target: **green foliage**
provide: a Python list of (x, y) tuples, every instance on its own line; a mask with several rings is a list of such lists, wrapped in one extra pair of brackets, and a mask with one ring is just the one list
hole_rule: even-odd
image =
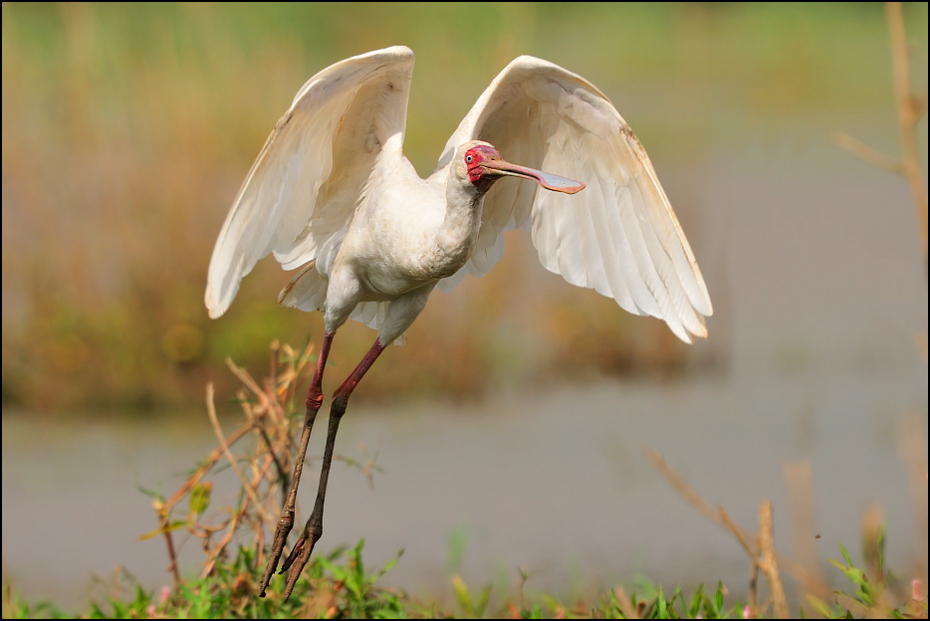
[(834, 600), (830, 603), (824, 601), (811, 594), (806, 595), (808, 602), (819, 615), (826, 618), (852, 618), (859, 617), (914, 618), (927, 617), (927, 601), (914, 598), (891, 572), (886, 571), (884, 564), (885, 546), (885, 528), (879, 527), (864, 544), (864, 562), (870, 571), (856, 567), (845, 547), (840, 545), (843, 563), (831, 559), (831, 563), (840, 570), (853, 586), (852, 595), (836, 590)]
[[(729, 600), (726, 587), (721, 583), (710, 593), (701, 584), (689, 597), (679, 585), (669, 596), (665, 588), (639, 577), (631, 594), (618, 587), (600, 596), (592, 607), (580, 600), (570, 607), (548, 593), (526, 602), (522, 596), (505, 600), (504, 605), (494, 606), (491, 584), (473, 592), (458, 575), (450, 580), (455, 601), (453, 610), (417, 601), (401, 590), (381, 588), (377, 583), (400, 559), (403, 552), (379, 569), (367, 572), (362, 557), (364, 541), (360, 541), (353, 549), (339, 548), (326, 556), (312, 559), (289, 600), (283, 601), (284, 580), (272, 581), (265, 598), (258, 598), (253, 578), (261, 573), (252, 552), (241, 547), (234, 559), (217, 563), (208, 578), (188, 581), (170, 593), (157, 594), (133, 584), (124, 597), (110, 596), (105, 603), (94, 603), (82, 617), (98, 619), (115, 618), (233, 618), (250, 619), (307, 617), (384, 619), (401, 618), (583, 618), (714, 619), (741, 618), (746, 610), (741, 602)], [(853, 618), (876, 614), (896, 618), (927, 618), (927, 603), (902, 596), (897, 604), (889, 606), (891, 575), (885, 574), (881, 580), (871, 580), (865, 571), (854, 566), (848, 552), (841, 547), (844, 563), (834, 562), (855, 587), (852, 595), (837, 591), (834, 602), (828, 603), (808, 594), (808, 599), (813, 611), (824, 618)], [(73, 617), (49, 602), (27, 603), (11, 593), (7, 584), (4, 590), (3, 618), (69, 618)]]
[(463, 613), (463, 617), (470, 618), (477, 618), (484, 617), (486, 613), (492, 589), (492, 585), (487, 585), (476, 595), (471, 592), (466, 584), (459, 576), (455, 575), (452, 580), (452, 583), (456, 598), (456, 602)]
[(349, 554), (345, 564), (338, 565), (327, 559), (320, 559), (310, 570), (311, 579), (334, 581), (344, 595), (335, 607), (340, 618), (369, 618), (373, 619), (398, 618), (405, 616), (400, 594), (393, 592), (375, 588), (375, 583), (388, 571), (396, 565), (403, 553), (403, 550), (383, 568), (370, 574), (366, 574), (361, 554), (364, 543), (363, 539)]
[(109, 614), (97, 603), (92, 604), (88, 617), (92, 619), (101, 619), (118, 618), (122, 619), (135, 618), (143, 618), (148, 616), (148, 607), (152, 605), (153, 593), (146, 590), (136, 584), (132, 590), (132, 596), (126, 601), (112, 596), (108, 602), (110, 610)]
[(2, 617), (5, 619), (29, 619), (36, 618), (59, 619), (67, 619), (72, 618), (72, 615), (66, 613), (52, 603), (45, 601), (41, 601), (31, 604), (23, 600), (13, 593), (9, 584), (4, 583), (3, 588), (3, 594)]
[[(126, 597), (110, 596), (105, 603), (93, 603), (83, 617), (95, 619), (124, 618), (239, 618), (246, 619), (316, 617), (387, 619), (416, 615), (418, 609), (405, 594), (376, 587), (375, 583), (395, 565), (400, 555), (379, 570), (366, 574), (362, 560), (363, 541), (346, 554), (344, 549), (337, 550), (326, 557), (313, 560), (288, 601), (283, 601), (284, 581), (273, 581), (264, 599), (257, 597), (252, 577), (262, 572), (256, 567), (253, 553), (240, 547), (235, 560), (215, 564), (213, 572), (206, 578), (186, 582), (173, 591), (159, 596), (137, 585), (132, 585)], [(4, 602), (4, 618), (74, 618), (52, 604), (43, 602), (30, 605), (9, 593)]]
[(727, 591), (723, 584), (718, 582), (717, 589), (711, 594), (705, 593), (703, 585), (699, 585), (690, 600), (683, 594), (682, 587), (677, 587), (668, 598), (662, 586), (655, 586), (649, 581), (641, 576), (636, 582), (636, 591), (629, 596), (621, 589), (616, 589), (603, 597), (600, 607), (590, 611), (590, 616), (598, 618), (629, 618), (633, 616), (640, 618), (668, 619), (689, 618), (722, 619), (735, 617), (740, 604), (736, 602), (725, 608), (725, 597)]

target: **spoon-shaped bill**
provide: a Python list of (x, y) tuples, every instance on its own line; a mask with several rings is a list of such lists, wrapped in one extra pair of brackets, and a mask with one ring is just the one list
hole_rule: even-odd
[(550, 173), (514, 164), (501, 159), (483, 161), (481, 165), (493, 174), (516, 176), (533, 180), (545, 189), (570, 194), (574, 194), (585, 188), (585, 184)]

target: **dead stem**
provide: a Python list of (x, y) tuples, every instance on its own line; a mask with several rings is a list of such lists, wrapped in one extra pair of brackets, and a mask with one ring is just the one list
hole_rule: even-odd
[(238, 525), (248, 507), (250, 500), (248, 497), (244, 497), (241, 502), (239, 508), (228, 525), (228, 529), (212, 553), (209, 554), (209, 557), (201, 573), (201, 579), (205, 578), (210, 575), (216, 563), (235, 533)]
[(928, 519), (928, 494), (927, 447), (923, 441), (924, 435), (920, 415), (915, 412), (906, 417), (901, 426), (899, 440), (899, 451), (905, 464), (912, 501), (916, 528), (916, 548), (922, 556), (915, 557), (916, 575), (923, 578), (925, 585), (927, 581)]
[(753, 617), (757, 618), (761, 617), (758, 606), (758, 585), (759, 563), (754, 561), (752, 567), (750, 581), (750, 591), (748, 605)]
[(686, 500), (690, 504), (709, 519), (732, 533), (750, 557), (755, 560), (756, 551), (751, 544), (753, 537), (746, 531), (732, 521), (725, 510), (720, 506), (716, 511), (696, 493), (691, 487), (687, 485), (667, 463), (659, 452), (653, 450), (644, 450), (645, 456), (653, 465)]
[(169, 570), (173, 577), (176, 587), (180, 585), (182, 580), (179, 571), (176, 554), (173, 541), (172, 533), (169, 529), (168, 515), (167, 512), (160, 515), (160, 527), (164, 534), (168, 551), (169, 559)]
[[(240, 523), (244, 518), (249, 505), (251, 501), (249, 497), (244, 497), (240, 503), (240, 507), (227, 526), (227, 531), (210, 556), (202, 572), (201, 577), (204, 578), (209, 575), (218, 559), (236, 532)], [(271, 464), (271, 460), (266, 460), (265, 466), (254, 475), (252, 485), (256, 488), (265, 476), (267, 471)]]
[[(268, 436), (264, 427), (259, 427), (260, 434), (267, 447), (269, 454), (275, 465), (279, 480), (282, 481), (282, 490), (289, 487), (289, 474), (287, 469), (280, 461), (271, 440)], [(283, 509), (286, 499), (282, 491), (281, 507)]]
[[(222, 448), (217, 448), (212, 451), (199, 467), (175, 493), (171, 498), (163, 503), (162, 509), (166, 515), (216, 463), (222, 457), (223, 453)], [(232, 445), (248, 432), (253, 427), (250, 423), (240, 428), (228, 439), (228, 443)]]
[[(169, 560), (169, 570), (175, 580), (175, 584), (179, 585), (181, 581), (169, 518), (172, 509), (213, 466), (219, 459), (222, 454), (222, 449), (215, 449), (200, 466), (175, 493), (171, 498), (163, 502), (157, 502), (155, 507), (159, 522), (159, 529), (165, 537)], [(230, 443), (234, 443), (251, 428), (250, 424), (239, 429), (230, 439)]]
[(623, 587), (618, 587), (613, 591), (624, 617), (628, 619), (639, 619), (640, 616), (633, 606), (629, 597)]
[(832, 136), (834, 144), (843, 148), (872, 166), (897, 174), (904, 174), (907, 166), (903, 160), (888, 155), (878, 151), (868, 146), (864, 143), (845, 132), (839, 131), (835, 131)]
[(232, 454), (224, 437), (216, 415), (215, 408), (213, 401), (213, 382), (207, 384), (207, 408), (209, 417), (220, 446), (235, 473), (240, 480), (244, 490), (250, 498), (263, 521), (271, 522), (275, 519), (269, 515), (258, 499), (256, 491), (253, 487), (246, 479), (238, 465), (238, 462)]
[[(818, 537), (815, 526), (814, 496), (813, 491), (811, 466), (809, 460), (783, 463), (783, 474), (786, 483), (790, 514), (792, 553), (794, 557), (807, 572), (809, 579), (803, 581), (800, 585), (804, 593), (814, 592), (816, 586), (824, 583), (814, 543)], [(809, 615), (814, 613), (808, 609)]]
[(759, 510), (760, 529), (758, 538), (760, 551), (759, 560), (759, 568), (765, 574), (768, 581), (775, 608), (775, 614), (777, 618), (789, 618), (790, 614), (785, 593), (778, 569), (774, 544), (772, 509), (772, 503), (768, 500), (763, 500)]
[(823, 599), (831, 597), (831, 590), (819, 579), (818, 575), (813, 574), (804, 567), (778, 554), (774, 547), (770, 548), (771, 558), (767, 566), (765, 556), (760, 548), (762, 542), (731, 520), (722, 506), (715, 510), (684, 482), (656, 450), (644, 449), (645, 456), (659, 472), (686, 501), (712, 521), (733, 534), (754, 564), (759, 566), (769, 581), (773, 595), (776, 599), (776, 614), (779, 606), (776, 591), (784, 598), (784, 591), (778, 577), (778, 588), (772, 581), (773, 576), (766, 572), (766, 568), (777, 571), (778, 563), (799, 583), (810, 586), (809, 593)]
[[(181, 582), (173, 536), (173, 530), (184, 528), (202, 544), (206, 557), (201, 577), (210, 575), (237, 535), (241, 538), (244, 526), (250, 530), (248, 547), (254, 550), (250, 563), (255, 567), (266, 565), (265, 529), (274, 529), (279, 517), (278, 490), (283, 494), (289, 487), (287, 474), (294, 460), (296, 447), (291, 431), (292, 424), (299, 420), (293, 411), (294, 386), (306, 379), (307, 370), (313, 371), (315, 366), (310, 363), (311, 345), (298, 352), (287, 345), (275, 343), (272, 347), (270, 367), (277, 375), (258, 382), (244, 369), (227, 360), (228, 367), (244, 386), (237, 395), (245, 422), (229, 437), (225, 436), (218, 420), (212, 383), (207, 386), (206, 396), (207, 414), (219, 444), (167, 501), (156, 501), (154, 505), (159, 521), (159, 529), (142, 538), (163, 534), (166, 540), (172, 573), (177, 584)], [(230, 507), (216, 523), (203, 522), (193, 513), (186, 519), (171, 516), (183, 498), (190, 496), (204, 480), (224, 457), (243, 488), (234, 508)], [(363, 447), (366, 463), (346, 458), (341, 459), (364, 472), (368, 480), (377, 469), (375, 462), (377, 454), (372, 455)], [(255, 452), (237, 456), (232, 450), (233, 444), (253, 432)]]
[(887, 2), (885, 5), (891, 43), (895, 98), (897, 103), (900, 135), (904, 152), (904, 174), (908, 181), (915, 199), (915, 209), (918, 222), (918, 229), (922, 234), (923, 253), (926, 265), (928, 241), (928, 200), (920, 165), (916, 131), (918, 123), (925, 112), (926, 96), (919, 97), (912, 92), (909, 65), (909, 56), (901, 2)]
[(928, 203), (927, 192), (921, 169), (917, 137), (918, 124), (926, 111), (926, 94), (919, 96), (914, 93), (911, 86), (908, 49), (901, 2), (886, 2), (885, 6), (890, 38), (894, 91), (897, 109), (900, 137), (904, 154), (900, 159), (879, 152), (843, 132), (834, 132), (833, 139), (835, 143), (871, 165), (892, 172), (903, 175), (909, 183), (915, 202), (915, 212), (921, 237), (925, 269), (927, 265), (928, 235)]
[(241, 368), (235, 365), (231, 358), (226, 357), (226, 362), (227, 366), (238, 379), (254, 394), (259, 398), (262, 408), (269, 411), (273, 408), (266, 392), (262, 390), (248, 372)]

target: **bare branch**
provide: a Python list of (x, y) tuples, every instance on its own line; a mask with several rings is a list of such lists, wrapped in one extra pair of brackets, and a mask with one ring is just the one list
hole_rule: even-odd
[(835, 144), (847, 150), (867, 163), (874, 166), (896, 174), (905, 174), (906, 162), (900, 159), (889, 156), (873, 149), (857, 139), (844, 132), (836, 131), (832, 137)]
[(759, 510), (760, 527), (759, 538), (760, 558), (759, 567), (768, 580), (775, 607), (775, 614), (777, 618), (790, 618), (786, 595), (780, 578), (774, 545), (774, 540), (772, 518), (772, 506), (770, 501), (764, 500)]
[(902, 6), (900, 2), (887, 2), (885, 6), (891, 42), (895, 97), (897, 103), (899, 127), (904, 154), (903, 161), (905, 165), (903, 173), (908, 180), (915, 199), (915, 209), (918, 222), (918, 229), (921, 233), (925, 263), (927, 259), (928, 237), (928, 204), (927, 191), (921, 170), (917, 140), (917, 125), (925, 111), (925, 100), (915, 95), (911, 87), (908, 48), (904, 23)]
[(925, 436), (922, 430), (921, 415), (916, 412), (912, 412), (903, 420), (899, 435), (899, 451), (905, 464), (913, 506), (915, 523), (917, 529), (915, 550), (920, 550), (920, 557), (914, 560), (920, 565), (918, 572), (926, 575), (927, 568), (928, 528), (927, 446), (923, 440)]
[(208, 414), (221, 448), (232, 468), (242, 484), (245, 491), (252, 501), (261, 518), (266, 521), (273, 521), (273, 518), (269, 515), (262, 505), (257, 496), (254, 488), (246, 479), (239, 467), (237, 461), (230, 451), (226, 440), (219, 425), (213, 402), (213, 387), (212, 382), (207, 384), (207, 404)]
[[(737, 539), (754, 563), (761, 563), (761, 557), (755, 546), (750, 543), (754, 538), (750, 533), (732, 521), (725, 510), (721, 507), (716, 511), (680, 478), (657, 451), (644, 449), (644, 454), (653, 465), (685, 499), (689, 503), (713, 522), (731, 532)], [(809, 592), (822, 599), (831, 597), (831, 590), (819, 578), (804, 567), (778, 554), (773, 550), (774, 557), (795, 580), (809, 587)]]

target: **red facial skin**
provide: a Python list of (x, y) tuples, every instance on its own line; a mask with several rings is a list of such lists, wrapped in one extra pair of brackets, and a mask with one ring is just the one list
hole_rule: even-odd
[(467, 151), (464, 157), (470, 181), (479, 191), (483, 193), (487, 192), (496, 180), (500, 178), (500, 174), (489, 174), (489, 171), (480, 165), (484, 162), (494, 159), (500, 160), (502, 158), (500, 154), (495, 148), (488, 145), (479, 145)]

